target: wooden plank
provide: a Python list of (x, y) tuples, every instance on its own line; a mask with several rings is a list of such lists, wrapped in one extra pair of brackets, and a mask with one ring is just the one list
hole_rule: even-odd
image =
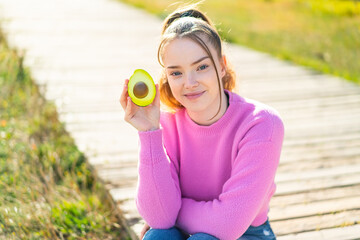
[(320, 161), (326, 159), (336, 159), (344, 157), (345, 158), (349, 158), (353, 157), (354, 158), (359, 159), (360, 155), (360, 145), (354, 143), (354, 145), (347, 148), (345, 146), (343, 151), (339, 148), (336, 147), (332, 148), (325, 149), (318, 147), (320, 148), (310, 148), (307, 153), (306, 151), (302, 152), (301, 150), (294, 150), (291, 152), (284, 152), (281, 157), (282, 159), (281, 163), (288, 163), (298, 161), (300, 160), (305, 161), (309, 161), (318, 160)]
[[(322, 103), (326, 104), (328, 102), (335, 102), (339, 100), (348, 101), (354, 101), (358, 99), (359, 99), (359, 95), (360, 94), (356, 93), (349, 95), (345, 95), (340, 91), (338, 94), (321, 96), (317, 95), (309, 96), (309, 98), (294, 98), (290, 96), (286, 99), (281, 98), (277, 99), (276, 98), (270, 99), (262, 100), (262, 102), (272, 104), (279, 106), (280, 104), (287, 105), (291, 108), (293, 104), (301, 105), (302, 102), (304, 106), (311, 105), (318, 103), (320, 104)], [(241, 95), (252, 99), (257, 99), (252, 96), (251, 96), (245, 92), (241, 94)]]
[(314, 138), (326, 138), (338, 135), (357, 134), (360, 132), (360, 126), (355, 125), (355, 126), (349, 125), (351, 126), (343, 125), (339, 125), (337, 126), (328, 126), (328, 128), (317, 128), (319, 129), (314, 128), (312, 132), (310, 132), (306, 131), (306, 127), (305, 129), (296, 129), (299, 131), (290, 131), (286, 129), (285, 130), (285, 141), (300, 141), (308, 140), (310, 141)]
[(332, 188), (346, 186), (351, 186), (360, 184), (360, 177), (359, 173), (355, 173), (357, 174), (352, 174), (337, 176), (332, 177), (334, 178), (316, 179), (298, 181), (284, 182), (277, 184), (277, 188), (276, 195), (285, 195), (304, 192), (315, 191), (321, 191), (328, 188)]
[[(272, 81), (267, 84), (256, 84), (252, 82), (247, 84), (242, 84), (242, 91), (249, 93), (252, 95), (261, 96), (279, 96), (277, 95), (284, 96), (292, 95), (307, 96), (316, 96), (316, 94), (322, 94), (322, 96), (327, 95), (331, 95), (339, 92), (340, 88), (342, 95), (346, 95), (349, 93), (358, 93), (359, 89), (355, 88), (351, 85), (346, 84), (342, 84), (342, 82), (330, 82), (326, 84), (322, 83), (318, 83), (310, 80), (313, 84), (308, 84), (304, 83), (300, 84), (288, 82), (287, 84), (274, 84)], [(317, 84), (317, 87), (312, 86)]]
[[(112, 195), (114, 200), (118, 202), (126, 200), (130, 200), (134, 202), (133, 203), (135, 202), (136, 192), (135, 190), (134, 192), (134, 187), (132, 186), (129, 186), (127, 187), (114, 188), (110, 189), (109, 190)], [(134, 204), (133, 204), (134, 206), (136, 205)]]
[(139, 236), (143, 227), (145, 223), (145, 222), (139, 214), (134, 203), (134, 199), (128, 199), (126, 200), (121, 200), (116, 201), (118, 202), (117, 206), (120, 210), (121, 208), (122, 213), (127, 220), (127, 223), (138, 236)]
[(293, 181), (304, 180), (310, 180), (320, 178), (324, 179), (327, 178), (335, 178), (338, 176), (354, 174), (359, 173), (359, 177), (360, 175), (360, 164), (353, 164), (355, 165), (347, 166), (338, 166), (333, 168), (319, 169), (312, 170), (306, 171), (299, 173), (292, 172), (288, 173), (278, 173), (275, 179), (277, 183), (289, 182)]
[(360, 160), (360, 145), (354, 143), (355, 146), (349, 146), (347, 149), (345, 146), (343, 151), (339, 148), (334, 148), (324, 149), (318, 148), (313, 149), (311, 148), (307, 151), (302, 152), (301, 150), (295, 150), (291, 152), (282, 153), (280, 162), (281, 164), (298, 162), (296, 163), (300, 165), (299, 161), (318, 161), (319, 163), (325, 160), (338, 159), (345, 158), (347, 159)]
[(356, 89), (351, 89), (344, 91), (346, 92), (339, 91), (339, 89), (330, 90), (325, 92), (320, 91), (304, 92), (300, 91), (296, 92), (292, 91), (286, 92), (279, 92), (278, 95), (274, 95), (270, 92), (266, 93), (260, 93), (252, 92), (249, 90), (241, 90), (249, 97), (263, 102), (278, 101), (285, 101), (289, 99), (313, 99), (315, 95), (317, 99), (318, 98), (326, 98), (339, 96), (350, 95), (356, 95), (360, 94), (360, 93), (359, 89), (355, 88)]
[(339, 109), (318, 109), (313, 111), (309, 110), (306, 114), (306, 112), (293, 110), (293, 112), (279, 112), (284, 122), (288, 123), (289, 124), (295, 124), (301, 120), (305, 123), (308, 122), (314, 121), (315, 119), (319, 121), (325, 122), (326, 120), (329, 121), (333, 121), (340, 116), (344, 118), (345, 117), (352, 118), (353, 114), (358, 116), (360, 112), (360, 106), (359, 108), (351, 107), (345, 107), (347, 108)]
[[(284, 220), (307, 217), (310, 216), (314, 216), (328, 214), (336, 212), (341, 212), (349, 210), (360, 210), (360, 196), (349, 196), (349, 197), (338, 199), (328, 199), (324, 201), (312, 202), (305, 204), (304, 203), (298, 204), (288, 205), (283, 207), (277, 206), (279, 207), (272, 207), (269, 216), (273, 221), (277, 221)], [(360, 220), (360, 215), (357, 215), (358, 219)]]
[(325, 150), (336, 149), (338, 146), (341, 150), (342, 149), (347, 146), (354, 147), (352, 146), (357, 146), (360, 142), (360, 133), (351, 133), (353, 134), (331, 136), (327, 138), (326, 137), (315, 139), (303, 139), (303, 141), (289, 142), (291, 141), (284, 142), (284, 146), (287, 146), (281, 150), (284, 153), (303, 152), (307, 150), (311, 151), (316, 149)]
[(293, 219), (288, 219), (281, 221), (276, 221), (271, 218), (271, 214), (269, 214), (269, 218), (271, 222), (271, 225), (275, 233), (279, 236), (304, 232), (317, 231), (324, 229), (328, 229), (342, 227), (352, 225), (360, 224), (360, 210), (351, 210), (349, 211), (338, 212), (327, 214), (321, 214), (312, 216)]
[(285, 115), (286, 116), (282, 117), (286, 122), (294, 121), (302, 119), (306, 121), (310, 121), (316, 119), (322, 119), (324, 118), (332, 120), (338, 116), (341, 115), (341, 116), (345, 116), (352, 117), (353, 114), (359, 115), (360, 109), (360, 104), (359, 102), (359, 106), (340, 106), (337, 108), (332, 107), (330, 108), (319, 108), (311, 110), (304, 111), (300, 110), (292, 109), (291, 112), (278, 112), (282, 115), (281, 116)]
[[(240, 69), (235, 66), (234, 68), (239, 83), (242, 84), (250, 82), (261, 81), (266, 82), (265, 79), (269, 80), (270, 79), (280, 79), (287, 75), (290, 76), (297, 76), (301, 75), (303, 76), (312, 75), (302, 69), (298, 69), (294, 68), (294, 65), (284, 64), (280, 62), (269, 61), (258, 65), (254, 64), (250, 64), (246, 67), (242, 66)], [(260, 74), (258, 73), (262, 73), (262, 77)]]
[(339, 199), (340, 202), (342, 198), (360, 196), (360, 185), (352, 185), (354, 186), (349, 186), (323, 189), (322, 191), (313, 191), (309, 192), (297, 193), (289, 195), (276, 195), (272, 197), (270, 204), (270, 208), (277, 207), (281, 208), (287, 206), (298, 204), (306, 204), (323, 201)]
[(98, 171), (104, 171), (102, 172), (112, 171), (110, 172), (115, 171), (123, 169), (133, 169), (138, 167), (138, 163), (137, 159), (133, 160), (129, 160), (127, 159), (123, 161), (119, 160), (115, 162), (101, 162), (104, 163), (100, 165), (96, 165)]
[(132, 166), (134, 167), (127, 167), (111, 169), (101, 169), (97, 170), (98, 174), (103, 180), (111, 182), (118, 182), (124, 179), (132, 179), (130, 180), (137, 179), (138, 177), (138, 171), (137, 166)]
[(254, 79), (240, 79), (239, 86), (250, 86), (255, 89), (258, 89), (265, 85), (285, 87), (286, 86), (290, 88), (298, 86), (306, 86), (316, 88), (336, 85), (340, 87), (358, 87), (358, 85), (352, 82), (330, 75), (319, 74), (315, 73), (305, 72), (304, 74), (285, 76), (280, 76), (274, 77), (270, 75), (265, 75), (264, 78)]
[(124, 150), (117, 154), (103, 154), (94, 156), (90, 156), (87, 158), (90, 163), (97, 168), (107, 167), (110, 164), (116, 163), (117, 164), (137, 164), (138, 158), (138, 152), (136, 151), (131, 150), (127, 151)]
[(273, 66), (266, 68), (262, 68), (262, 66), (260, 65), (254, 65), (253, 67), (249, 67), (245, 69), (241, 67), (236, 67), (238, 66), (234, 65), (234, 69), (237, 74), (237, 78), (241, 81), (241, 80), (246, 81), (251, 81), (252, 79), (263, 78), (266, 76), (273, 77), (292, 76), (305, 75), (303, 74), (315, 73), (315, 71), (308, 71), (307, 69), (293, 65), (288, 64), (290, 65), (285, 66), (281, 65)]
[(299, 109), (303, 108), (304, 109), (308, 109), (311, 107), (323, 107), (336, 105), (345, 106), (348, 104), (353, 103), (359, 103), (360, 101), (360, 95), (356, 94), (352, 95), (343, 95), (326, 97), (322, 97), (320, 98), (316, 95), (309, 99), (294, 99), (290, 98), (285, 101), (269, 101), (270, 104), (276, 106), (279, 110), (288, 109)]
[(337, 134), (346, 134), (351, 131), (353, 132), (360, 133), (360, 122), (357, 122), (356, 119), (346, 118), (338, 118), (337, 121), (333, 121), (326, 123), (325, 121), (313, 122), (314, 123), (309, 122), (308, 124), (304, 123), (303, 126), (300, 121), (296, 127), (292, 123), (289, 127), (289, 123), (284, 121), (285, 135), (286, 137), (290, 136), (295, 137), (302, 137), (323, 136)]
[(291, 234), (284, 236), (277, 237), (278, 240), (359, 240), (360, 238), (359, 234), (360, 230), (360, 225), (358, 224), (356, 225), (336, 228), (334, 229), (327, 229), (316, 231), (307, 232), (296, 234)]
[(100, 113), (86, 112), (78, 113), (80, 112), (69, 113), (65, 113), (61, 114), (61, 121), (65, 122), (67, 125), (72, 124), (79, 124), (89, 122), (100, 123), (110, 121), (116, 122), (114, 121), (122, 122), (124, 118), (124, 113), (123, 111), (115, 112), (107, 112), (105, 111)]
[(63, 102), (55, 102), (56, 105), (58, 109), (58, 113), (62, 114), (63, 113), (72, 113), (77, 112), (81, 113), (90, 112), (88, 113), (93, 112), (97, 113), (102, 112), (107, 112), (111, 111), (115, 112), (119, 111), (119, 106), (114, 100), (111, 100), (107, 101), (103, 101), (95, 103), (92, 103), (91, 105), (84, 103), (77, 103), (65, 105)]
[(312, 71), (304, 71), (296, 75), (291, 75), (287, 76), (285, 75), (275, 76), (269, 75), (265, 75), (261, 78), (251, 79), (239, 78), (239, 84), (248, 84), (248, 82), (253, 83), (262, 84), (266, 84), (272, 82), (281, 85), (285, 84), (286, 85), (290, 83), (294, 83), (295, 84), (308, 81), (309, 84), (315, 84), (318, 82), (330, 83), (335, 82), (341, 82), (342, 84), (346, 84), (350, 85), (357, 86), (355, 83), (349, 82), (339, 77), (337, 77), (333, 75), (327, 75), (320, 72)]
[(137, 178), (124, 178), (118, 177), (120, 178), (104, 180), (102, 178), (101, 180), (105, 185), (107, 189), (119, 188), (128, 187), (132, 187), (134, 192), (136, 190), (137, 180)]
[(347, 123), (356, 125), (360, 125), (360, 121), (358, 120), (360, 115), (360, 111), (354, 111), (350, 114), (351, 113), (343, 113), (339, 112), (332, 115), (331, 114), (327, 115), (325, 112), (321, 115), (319, 114), (315, 117), (308, 116), (304, 116), (283, 118), (284, 122), (286, 124), (287, 129), (296, 129), (300, 127), (305, 127), (320, 126), (318, 125), (325, 126), (331, 126), (335, 124)]
[(355, 155), (357, 156), (341, 156), (337, 158), (323, 159), (318, 159), (314, 158), (314, 160), (308, 160), (302, 161), (300, 157), (298, 161), (297, 161), (285, 163), (281, 163), (282, 159), (280, 159), (280, 163), (278, 168), (278, 172), (291, 172), (298, 173), (315, 169), (323, 169), (332, 168), (338, 166), (348, 166), (350, 169), (353, 164), (359, 164), (360, 160), (360, 155)]
[(350, 157), (352, 158), (341, 158), (328, 160), (324, 161), (314, 160), (313, 162), (311, 161), (301, 162), (303, 161), (294, 162), (290, 164), (282, 164), (278, 167), (278, 171), (281, 172), (291, 172), (298, 173), (315, 169), (319, 169), (332, 168), (338, 166), (347, 164), (351, 169), (351, 165), (359, 163), (360, 157), (357, 156), (356, 158)]
[(358, 98), (343, 99), (339, 101), (322, 101), (320, 102), (311, 100), (303, 105), (292, 105), (290, 104), (286, 105), (282, 105), (278, 103), (271, 103), (275, 109), (276, 109), (281, 113), (292, 114), (296, 113), (300, 113), (300, 115), (304, 113), (310, 113), (310, 114), (317, 111), (333, 111), (345, 109), (349, 109), (358, 110), (360, 106), (360, 97)]
[(360, 137), (360, 133), (355, 131), (354, 131), (349, 132), (349, 133), (341, 135), (331, 134), (333, 135), (324, 135), (311, 138), (304, 138), (290, 139), (286, 139), (283, 144), (283, 150), (288, 151), (287, 149), (297, 148), (299, 147), (308, 146), (316, 144), (319, 144), (317, 145), (336, 143), (344, 141), (349, 141), (353, 140), (355, 141), (359, 139)]

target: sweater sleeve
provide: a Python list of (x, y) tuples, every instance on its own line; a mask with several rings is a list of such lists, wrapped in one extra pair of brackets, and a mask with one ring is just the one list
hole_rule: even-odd
[(232, 169), (230, 178), (224, 184), (221, 193), (218, 198), (210, 201), (198, 201), (188, 198), (183, 198), (176, 225), (190, 234), (201, 232), (210, 234), (222, 240), (233, 240), (243, 235), (252, 222), (266, 200), (274, 182), (275, 174), (279, 161), (282, 144), (282, 137), (275, 141), (248, 142), (242, 145), (239, 149), (234, 163)]
[(177, 217), (181, 204), (181, 192), (179, 186), (179, 181), (176, 167), (167, 154), (162, 142), (162, 129), (145, 132), (139, 132), (139, 138), (140, 144), (138, 170), (139, 172), (138, 179), (135, 202), (139, 213), (151, 228), (166, 229), (175, 225)]

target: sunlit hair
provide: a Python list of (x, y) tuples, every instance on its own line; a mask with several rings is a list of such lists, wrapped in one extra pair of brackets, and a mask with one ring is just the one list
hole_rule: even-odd
[[(223, 54), (222, 42), (220, 37), (213, 24), (207, 16), (196, 8), (198, 7), (194, 4), (193, 5), (183, 8), (178, 9), (169, 15), (164, 21), (162, 31), (161, 39), (158, 50), (158, 60), (161, 66), (164, 66), (161, 60), (163, 55), (163, 49), (166, 44), (175, 39), (182, 38), (187, 38), (192, 40), (201, 46), (208, 55), (214, 65), (217, 77), (220, 94), (222, 97), (222, 90), (218, 71), (213, 57), (208, 46), (204, 40), (204, 39), (213, 46), (217, 53), (219, 59), (221, 59)], [(169, 85), (165, 69), (165, 67), (161, 74), (159, 82), (160, 92), (160, 101), (167, 106), (170, 110), (174, 112), (184, 107), (181, 103), (177, 101), (173, 95)], [(223, 88), (232, 91), (235, 87), (236, 77), (231, 65), (227, 61), (226, 73), (222, 79)], [(220, 97), (220, 103), (218, 111), (213, 118), (220, 112), (222, 98)]]

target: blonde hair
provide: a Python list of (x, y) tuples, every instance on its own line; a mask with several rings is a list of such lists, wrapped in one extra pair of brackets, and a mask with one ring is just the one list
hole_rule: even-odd
[[(218, 80), (219, 91), (221, 96), (221, 87), (219, 75), (212, 55), (209, 48), (200, 36), (206, 36), (208, 41), (215, 49), (218, 55), (219, 59), (221, 59), (223, 52), (222, 41), (211, 20), (203, 13), (197, 9), (196, 3), (187, 7), (177, 9), (167, 17), (164, 21), (161, 35), (161, 39), (158, 50), (158, 60), (161, 66), (165, 67), (161, 61), (163, 49), (166, 43), (177, 38), (181, 38), (186, 37), (198, 43), (206, 52), (210, 58), (214, 66)], [(160, 100), (165, 105), (173, 112), (177, 111), (179, 109), (184, 108), (181, 103), (177, 101), (173, 95), (168, 82), (165, 70), (164, 68), (159, 79), (160, 95)], [(236, 80), (235, 73), (228, 62), (226, 65), (226, 75), (221, 79), (224, 89), (231, 91), (234, 89)], [(218, 112), (217, 112), (214, 117), (220, 112), (222, 98), (220, 97), (220, 103)]]

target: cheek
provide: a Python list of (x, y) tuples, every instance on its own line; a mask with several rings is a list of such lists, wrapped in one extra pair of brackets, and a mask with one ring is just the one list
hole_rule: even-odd
[(169, 80), (169, 85), (172, 92), (174, 96), (180, 95), (179, 94), (179, 84), (174, 81)]
[(217, 90), (218, 86), (218, 81), (215, 70), (211, 71), (206, 72), (206, 74), (203, 74), (201, 82), (206, 85), (209, 86), (211, 86), (213, 88), (215, 87)]

